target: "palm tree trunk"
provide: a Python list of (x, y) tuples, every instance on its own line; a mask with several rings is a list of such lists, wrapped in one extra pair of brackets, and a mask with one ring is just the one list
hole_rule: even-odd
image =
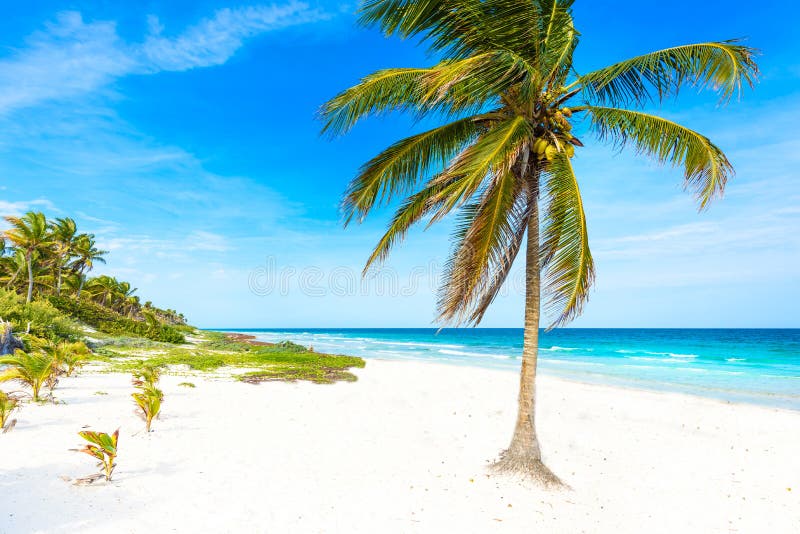
[(79, 277), (80, 275), (80, 281), (79, 286), (76, 297), (76, 300), (80, 300), (81, 293), (85, 282), (85, 277), (83, 271), (81, 268), (80, 272)]
[(531, 211), (527, 229), (526, 258), (526, 290), (523, 350), (518, 401), (518, 411), (514, 433), (510, 444), (493, 466), (495, 471), (522, 475), (533, 479), (547, 486), (562, 486), (561, 481), (541, 462), (541, 450), (536, 432), (535, 419), (535, 381), (537, 368), (540, 313), (541, 276), (538, 199), (538, 187), (539, 173), (534, 171), (531, 181)]
[(59, 256), (58, 263), (57, 274), (57, 278), (56, 295), (60, 296), (61, 287), (62, 283), (62, 261), (60, 257)]
[(32, 254), (29, 253), (26, 257), (27, 262), (28, 276), (29, 279), (28, 284), (27, 298), (26, 302), (29, 303), (32, 301), (33, 286), (34, 282), (32, 264)]

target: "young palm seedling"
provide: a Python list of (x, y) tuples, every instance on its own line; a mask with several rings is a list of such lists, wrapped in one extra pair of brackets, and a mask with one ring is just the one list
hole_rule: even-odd
[(159, 382), (161, 371), (160, 367), (148, 364), (144, 364), (139, 370), (134, 372), (132, 382), (134, 386), (141, 387), (146, 385), (155, 386)]
[(61, 342), (54, 346), (55, 359), (59, 368), (67, 377), (72, 376), (74, 372), (88, 361), (91, 353), (90, 349), (82, 342)]
[(146, 431), (150, 432), (152, 420), (158, 416), (163, 398), (163, 392), (152, 384), (145, 383), (138, 387), (139, 391), (131, 395), (141, 412), (140, 414), (146, 425)]
[(40, 402), (40, 389), (51, 379), (54, 372), (54, 360), (51, 355), (41, 352), (35, 352), (27, 353), (21, 350), (17, 349), (13, 355), (0, 357), (0, 366), (8, 366), (0, 374), (0, 382), (9, 381), (16, 381), (31, 388), (33, 401)]
[(10, 420), (10, 416), (18, 407), (19, 402), (17, 398), (9, 395), (4, 392), (0, 391), (0, 430), (4, 433), (8, 431), (12, 428), (16, 420)]
[[(117, 449), (119, 428), (111, 435), (102, 432), (84, 431), (77, 433), (88, 442), (82, 449), (75, 449), (79, 452), (85, 453), (99, 460), (98, 467), (102, 467), (102, 474), (99, 476), (105, 476), (106, 481), (110, 481), (113, 471), (116, 466), (115, 460), (117, 455)], [(87, 479), (94, 477), (88, 477)]]

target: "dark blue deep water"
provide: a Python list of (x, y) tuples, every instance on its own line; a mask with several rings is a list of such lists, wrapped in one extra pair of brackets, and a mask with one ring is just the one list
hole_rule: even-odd
[[(559, 329), (540, 335), (540, 370), (544, 373), (582, 381), (691, 393), (725, 400), (750, 402), (800, 410), (800, 329)], [(429, 361), (501, 369), (518, 369), (522, 346), (522, 329), (478, 329), (471, 329), (386, 329), (263, 329), (235, 330), (254, 334), (262, 341), (289, 340), (314, 347), (318, 351), (385, 359)]]

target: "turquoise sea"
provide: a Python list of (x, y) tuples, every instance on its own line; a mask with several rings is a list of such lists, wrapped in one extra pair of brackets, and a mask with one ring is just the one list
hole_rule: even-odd
[[(542, 373), (582, 381), (688, 393), (732, 401), (742, 401), (800, 410), (800, 329), (559, 329), (540, 335), (540, 369)], [(425, 361), (499, 369), (519, 369), (523, 336), (522, 329), (478, 329), (280, 329), (225, 330), (254, 334), (259, 340), (271, 342), (286, 340), (313, 346), (317, 351), (384, 359)]]

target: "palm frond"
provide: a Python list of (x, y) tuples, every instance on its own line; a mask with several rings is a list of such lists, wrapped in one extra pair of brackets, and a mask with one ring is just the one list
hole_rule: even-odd
[[(451, 176), (447, 181), (436, 176), (423, 189), (409, 197), (396, 212), (387, 230), (371, 254), (364, 268), (364, 275), (373, 264), (383, 262), (388, 256), (391, 250), (395, 245), (403, 240), (409, 229), (439, 207), (441, 203), (445, 201), (447, 197), (440, 197), (441, 192), (452, 185), (457, 179)], [(439, 198), (438, 202), (433, 200)]]
[(706, 137), (674, 122), (652, 115), (641, 112), (608, 107), (586, 106), (586, 110), (590, 115), (593, 127), (602, 139), (610, 139), (622, 148), (630, 140), (639, 152), (652, 156), (659, 162), (684, 167), (685, 187), (693, 189), (700, 203), (700, 209), (705, 208), (712, 199), (722, 195), (727, 181), (734, 171), (725, 154)]
[(542, 293), (545, 298), (545, 309), (556, 318), (549, 328), (565, 324), (580, 314), (588, 298), (588, 292), (594, 280), (595, 274), (593, 260), (589, 248), (587, 227), (581, 194), (569, 157), (563, 153), (558, 153), (548, 167), (545, 179), (545, 188), (547, 199), (547, 207), (542, 221), (541, 240), (541, 260), (543, 272)]
[(372, 253), (365, 267), (365, 273), (373, 263), (383, 261), (388, 255), (392, 247), (404, 238), (410, 227), (430, 215), (431, 223), (439, 220), (469, 200), (479, 189), (487, 177), (507, 174), (518, 158), (526, 139), (531, 133), (530, 126), (524, 118), (514, 117), (498, 123), (459, 153), (445, 170), (433, 177), (422, 190), (410, 197), (397, 211), (388, 229)]
[(405, 38), (422, 34), (424, 41), (428, 42), (432, 51), (450, 58), (462, 58), (476, 53), (501, 49), (512, 51), (536, 62), (539, 38), (537, 21), (540, 15), (539, 2), (527, 0), (498, 0), (491, 2), (479, 0), (368, 0), (362, 5), (360, 21), (365, 26), (378, 25), (386, 36), (396, 35)]
[(508, 257), (519, 245), (519, 228), (526, 213), (527, 204), (525, 192), (526, 184), (517, 178), (513, 170), (509, 169), (495, 175), (479, 200), (466, 206), (461, 210), (454, 239), (456, 246), (446, 266), (438, 304), (439, 320), (448, 323), (460, 323), (472, 316), (483, 314), (472, 308), (486, 295), (486, 290), (496, 284), (494, 277), (508, 261)]
[(393, 195), (407, 192), (430, 171), (443, 168), (458, 151), (472, 142), (477, 134), (487, 128), (486, 123), (492, 119), (492, 115), (486, 114), (478, 116), (465, 118), (402, 140), (392, 145), (365, 164), (361, 169), (359, 174), (350, 184), (344, 198), (342, 206), (347, 224), (353, 219), (362, 220), (376, 204)]
[(539, 92), (542, 84), (540, 74), (536, 68), (523, 57), (509, 50), (501, 49), (473, 55), (468, 58), (453, 60), (445, 60), (430, 69), (424, 77), (420, 107), (427, 111), (438, 111), (451, 114), (484, 108), (488, 103), (499, 100), (500, 95), (512, 88), (527, 96), (533, 96)]
[(566, 78), (572, 66), (572, 55), (578, 43), (579, 32), (575, 29), (571, 12), (572, 0), (540, 0), (539, 3), (542, 14), (541, 19), (540, 62), (540, 66), (544, 82), (560, 88)]
[(489, 274), (489, 279), (480, 289), (474, 293), (472, 310), (465, 322), (476, 325), (480, 323), (489, 307), (495, 299), (508, 276), (515, 260), (523, 244), (534, 200), (534, 193), (528, 188), (526, 199), (520, 199), (521, 205), (512, 211), (513, 220), (509, 222), (516, 229), (514, 234), (496, 254), (496, 261)]
[(460, 206), (476, 193), (486, 178), (490, 176), (502, 176), (509, 172), (518, 159), (527, 142), (534, 136), (531, 125), (524, 117), (515, 116), (499, 123), (456, 156), (448, 167), (436, 180), (448, 181), (449, 185), (431, 199), (441, 205), (433, 215), (432, 222), (442, 219), (456, 207)]
[(364, 78), (356, 85), (344, 91), (325, 104), (320, 112), (324, 125), (322, 131), (337, 134), (344, 134), (359, 120), (368, 115), (404, 109), (419, 110), (421, 101), (419, 97), (425, 76), (430, 73), (431, 68), (396, 68), (378, 71)]
[(642, 105), (654, 98), (650, 91), (655, 90), (659, 100), (677, 93), (681, 86), (688, 83), (703, 88), (711, 88), (718, 91), (723, 101), (729, 100), (735, 92), (741, 92), (743, 84), (753, 85), (758, 75), (758, 69), (754, 59), (756, 50), (739, 44), (738, 39), (679, 46), (665, 49), (629, 59), (579, 77), (578, 81), (584, 89), (588, 102), (616, 104), (634, 102)]

